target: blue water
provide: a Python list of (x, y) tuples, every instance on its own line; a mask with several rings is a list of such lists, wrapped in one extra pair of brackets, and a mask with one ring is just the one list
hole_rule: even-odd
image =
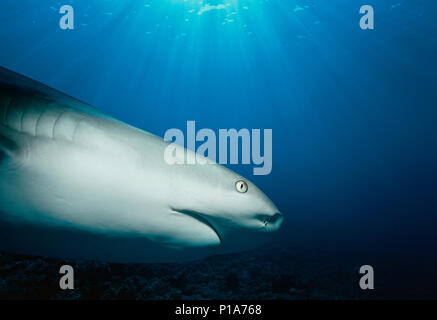
[[(272, 247), (326, 250), (332, 254), (354, 254), (363, 265), (382, 260), (394, 269), (403, 264), (414, 263), (407, 276), (413, 280), (423, 270), (437, 270), (436, 160), (437, 140), (435, 125), (437, 118), (436, 61), (437, 38), (434, 1), (417, 0), (369, 1), (343, 0), (322, 1), (288, 0), (185, 0), (85, 0), (66, 1), (2, 0), (0, 4), (0, 65), (33, 78), (82, 100), (115, 117), (160, 136), (169, 128), (185, 129), (187, 120), (195, 120), (198, 128), (269, 128), (273, 129), (273, 170), (269, 176), (252, 176), (253, 166), (233, 165), (228, 166), (252, 180), (273, 200), (285, 215), (285, 224)], [(375, 11), (375, 30), (359, 29), (359, 7), (364, 4), (372, 4)], [(64, 4), (71, 4), (75, 11), (75, 30), (59, 29), (59, 7)]]

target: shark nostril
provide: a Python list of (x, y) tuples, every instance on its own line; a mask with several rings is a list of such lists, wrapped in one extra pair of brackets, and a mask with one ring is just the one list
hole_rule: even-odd
[(259, 215), (258, 217), (261, 222), (265, 225), (274, 225), (280, 222), (283, 218), (281, 213), (278, 212), (273, 215)]
[(270, 224), (270, 225), (274, 225), (282, 220), (282, 214), (278, 212), (279, 213), (275, 213), (274, 215), (267, 218), (264, 223), (265, 225)]

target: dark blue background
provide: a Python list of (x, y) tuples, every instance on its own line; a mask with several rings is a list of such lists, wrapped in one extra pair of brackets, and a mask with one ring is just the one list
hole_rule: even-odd
[[(59, 28), (59, 1), (3, 0), (0, 4), (0, 65), (31, 77), (89, 103), (115, 117), (161, 136), (170, 127), (185, 129), (187, 120), (196, 120), (197, 128), (273, 128), (273, 172), (267, 176), (252, 176), (252, 166), (229, 166), (255, 182), (277, 205), (286, 217), (282, 232), (270, 248), (288, 248), (311, 251), (322, 249), (345, 260), (353, 255), (359, 265), (384, 263), (417, 291), (424, 285), (432, 287), (436, 277), (427, 276), (437, 268), (436, 161), (436, 31), (433, 1), (358, 1), (354, 0), (314, 1), (210, 1), (209, 4), (230, 3), (229, 8), (197, 14), (200, 8), (198, 1), (164, 0), (62, 1), (75, 9), (75, 31), (64, 31)], [(375, 31), (359, 29), (359, 7), (369, 3), (375, 8)]]

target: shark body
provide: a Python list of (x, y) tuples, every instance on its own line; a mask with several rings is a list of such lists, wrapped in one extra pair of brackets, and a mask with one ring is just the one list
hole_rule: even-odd
[[(169, 143), (158, 137), (117, 120), (80, 101), (37, 82), (0, 67), (0, 250), (25, 254), (128, 263), (145, 262), (170, 262), (201, 258), (213, 254), (244, 250), (255, 246), (269, 238), (281, 225), (282, 217), (275, 205), (251, 182), (219, 164), (169, 165), (164, 161), (164, 152)], [(184, 149), (183, 157), (194, 157), (194, 152)]]

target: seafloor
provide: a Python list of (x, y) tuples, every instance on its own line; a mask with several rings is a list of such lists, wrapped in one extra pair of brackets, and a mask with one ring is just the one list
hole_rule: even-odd
[[(129, 265), (86, 261), (69, 261), (47, 258), (0, 254), (0, 299), (374, 299), (397, 298), (424, 298), (433, 296), (432, 285), (429, 290), (418, 285), (415, 291), (407, 288), (403, 290), (395, 286), (402, 282), (402, 272), (397, 274), (382, 263), (376, 262), (378, 267), (375, 271), (375, 289), (364, 291), (359, 288), (359, 261), (346, 256), (340, 258), (331, 254), (309, 250), (297, 250), (292, 248), (269, 250), (265, 249), (236, 254), (210, 257), (205, 260), (174, 264), (133, 264)], [(65, 263), (74, 266), (75, 289), (63, 291), (59, 289), (59, 267)]]

